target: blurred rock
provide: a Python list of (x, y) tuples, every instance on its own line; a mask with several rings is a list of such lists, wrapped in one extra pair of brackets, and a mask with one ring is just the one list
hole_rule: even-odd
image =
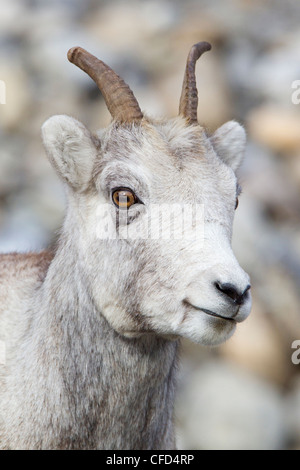
[(177, 418), (177, 425), (180, 449), (217, 450), (277, 450), (285, 447), (285, 428), (283, 399), (276, 388), (228, 362), (219, 361), (209, 361), (194, 372), (189, 378), (185, 377), (185, 382), (178, 399)]
[(299, 257), (295, 256), (293, 228), (290, 235), (288, 231), (281, 234), (267, 221), (259, 204), (249, 197), (241, 198), (241, 206), (244, 210), (237, 211), (233, 242), (234, 250), (242, 266), (247, 270), (251, 279), (252, 289), (264, 310), (279, 326), (282, 335), (289, 340), (293, 335), (300, 337), (300, 313), (299, 309), (300, 299), (299, 293), (300, 277), (300, 266)]
[(244, 370), (248, 370), (257, 376), (281, 386), (287, 384), (292, 372), (292, 366), (290, 356), (287, 352), (290, 344), (286, 341), (274, 319), (265, 313), (264, 305), (261, 305), (254, 296), (251, 314), (245, 322), (237, 326), (237, 330), (232, 338), (219, 348), (224, 358), (225, 358), (241, 366)]
[(289, 179), (297, 184), (298, 191), (300, 194), (300, 151), (298, 152), (291, 155), (287, 158), (287, 171), (289, 175)]
[[(245, 180), (245, 192), (250, 195), (255, 200), (260, 203), (260, 208), (263, 218), (276, 223), (289, 222), (296, 223), (300, 223), (300, 205), (299, 190), (296, 177), (292, 177), (291, 167), (292, 159), (285, 154), (280, 158), (272, 152), (266, 147), (255, 142), (250, 141), (247, 146), (246, 159), (243, 169), (243, 173), (241, 180)], [(243, 200), (243, 193), (241, 197), (241, 203)], [(240, 215), (238, 210), (237, 217)]]
[(300, 150), (300, 112), (292, 111), (279, 107), (267, 105), (255, 109), (248, 115), (247, 122), (248, 127), (251, 138), (270, 148), (276, 152), (292, 152)]
[(27, 119), (30, 113), (31, 105), (30, 84), (26, 72), (22, 69), (21, 64), (18, 64), (10, 60), (6, 60), (4, 66), (2, 57), (2, 63), (0, 67), (0, 79), (4, 81), (6, 90), (6, 103), (1, 105), (0, 122), (0, 126), (7, 132), (14, 130), (19, 126), (22, 121)]
[(197, 84), (199, 93), (198, 116), (198, 121), (211, 131), (213, 131), (218, 127), (228, 120), (232, 118), (233, 114), (232, 105), (232, 99), (229, 88), (222, 70), (220, 62), (215, 54), (214, 58), (210, 57), (203, 63), (204, 59), (199, 63), (198, 70)]
[[(117, 48), (120, 51), (125, 49), (133, 51), (145, 47), (145, 41), (151, 40), (155, 40), (155, 36), (160, 34), (173, 26), (176, 19), (176, 5), (169, 3), (156, 0), (151, 0), (146, 2), (126, 2), (118, 1), (113, 3), (109, 3), (103, 6), (91, 15), (87, 20), (88, 28), (94, 36), (96, 40), (100, 42), (105, 41), (111, 47)], [(144, 52), (147, 53), (146, 47)]]
[[(290, 447), (294, 449), (300, 450), (300, 376), (298, 375), (293, 382), (291, 388), (286, 396), (286, 405), (285, 410), (286, 426), (288, 430), (287, 438), (288, 438), (290, 443)], [(293, 367), (297, 368), (296, 367), (300, 368), (300, 365)]]
[[(24, 161), (22, 157), (21, 149), (24, 144), (24, 140), (17, 136), (9, 138), (5, 138), (1, 136), (0, 157), (0, 199), (5, 200), (10, 194), (20, 190), (24, 181), (23, 170), (24, 172)], [(6, 201), (7, 204), (10, 201)]]
[[(20, 31), (20, 28), (23, 29), (24, 25), (23, 19), (27, 17), (27, 11), (25, 2), (21, 0), (15, 0), (12, 2), (8, 2), (4, 0), (0, 0), (0, 7), (1, 11), (0, 22), (0, 26), (1, 34), (10, 37), (16, 34)], [(22, 18), (22, 21), (16, 20)]]

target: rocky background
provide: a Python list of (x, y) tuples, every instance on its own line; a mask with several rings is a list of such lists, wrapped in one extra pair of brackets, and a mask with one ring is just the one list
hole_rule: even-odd
[(80, 0), (0, 0), (0, 79), (6, 83), (6, 104), (0, 103), (0, 251), (40, 249), (51, 243), (62, 221), (64, 206), (62, 187), (45, 157), (40, 138), (40, 126), (52, 114), (69, 114), (81, 120), (92, 130), (105, 126), (111, 118), (93, 81), (66, 60), (67, 49), (80, 44), (108, 63), (130, 84), (143, 109), (154, 115), (175, 116), (177, 112), (186, 57), (191, 45), (201, 40), (209, 40), (214, 50), (203, 57), (196, 68), (199, 93), (199, 120), (212, 131), (227, 120), (234, 118), (244, 124), (248, 133), (248, 144), (245, 162), (240, 172), (243, 191), (236, 215), (233, 244), (237, 257), (252, 279), (253, 310), (248, 320), (238, 327), (236, 335), (220, 348), (208, 349), (186, 342), (183, 346), (181, 377), (176, 409), (179, 449), (300, 449), (300, 366), (292, 363), (292, 343), (300, 338), (300, 109), (295, 81), (300, 79), (300, 2), (293, 0), (139, 0), (114, 1)]

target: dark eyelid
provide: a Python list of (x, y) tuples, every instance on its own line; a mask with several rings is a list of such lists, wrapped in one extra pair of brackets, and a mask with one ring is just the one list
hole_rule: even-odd
[(116, 191), (121, 191), (123, 190), (131, 192), (134, 194), (135, 194), (135, 191), (128, 187), (124, 186), (116, 186), (118, 187), (113, 187), (111, 190), (112, 193)]

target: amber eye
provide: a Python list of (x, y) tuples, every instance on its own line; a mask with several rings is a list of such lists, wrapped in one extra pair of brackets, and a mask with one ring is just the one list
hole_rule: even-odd
[(116, 206), (121, 209), (127, 209), (137, 202), (137, 198), (133, 192), (129, 189), (125, 188), (118, 188), (113, 191), (112, 196), (113, 201)]

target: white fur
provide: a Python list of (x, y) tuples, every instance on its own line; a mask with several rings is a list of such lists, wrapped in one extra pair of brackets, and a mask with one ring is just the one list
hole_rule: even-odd
[(212, 137), (211, 136), (211, 141), (218, 156), (223, 159), (223, 161), (235, 171), (238, 169), (242, 160), (245, 148), (246, 142), (246, 134), (244, 129), (241, 125), (234, 121), (229, 121), (216, 130)]
[(74, 189), (78, 189), (85, 190), (90, 181), (93, 167), (97, 152), (90, 133), (83, 124), (73, 118), (65, 115), (55, 116), (48, 119), (42, 126), (42, 136), (48, 157), (54, 168), (61, 177)]

